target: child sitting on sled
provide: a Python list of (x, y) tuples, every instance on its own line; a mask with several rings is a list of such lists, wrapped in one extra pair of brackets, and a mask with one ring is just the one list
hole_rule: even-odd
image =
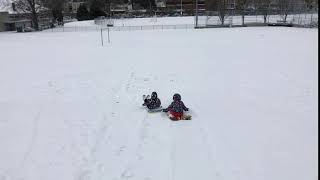
[(191, 116), (186, 116), (184, 115), (184, 111), (188, 111), (189, 110), (184, 104), (181, 100), (181, 98), (180, 94), (174, 94), (173, 98), (173, 102), (170, 104), (168, 108), (164, 109), (163, 108), (163, 112), (169, 112), (169, 117), (170, 119), (175, 121), (182, 120), (190, 120), (191, 118)]
[(147, 98), (150, 96), (148, 95), (149, 96), (144, 96), (144, 101), (143, 106), (146, 106), (149, 110), (153, 110), (156, 109), (161, 108), (161, 102), (159, 98), (158, 97), (156, 92), (152, 92), (151, 97), (152, 98)]

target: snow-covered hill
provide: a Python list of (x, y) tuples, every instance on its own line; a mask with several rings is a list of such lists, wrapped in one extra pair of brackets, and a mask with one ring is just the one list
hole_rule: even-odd
[[(48, 32), (26, 33), (0, 33), (0, 180), (214, 180), (317, 180), (318, 154), (318, 29), (272, 28), (258, 28), (213, 29), (118, 32), (111, 32), (111, 43), (101, 47), (99, 32), (52, 33)], [(164, 113), (149, 114), (142, 107), (141, 95), (157, 91), (164, 107), (171, 102), (173, 93), (180, 92), (183, 102), (191, 109), (192, 121), (171, 122)]]

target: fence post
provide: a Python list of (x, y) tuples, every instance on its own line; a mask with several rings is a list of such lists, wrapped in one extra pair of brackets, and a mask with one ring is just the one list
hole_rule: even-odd
[(110, 28), (108, 28), (108, 43), (110, 43)]
[(198, 0), (196, 0), (196, 10), (195, 14), (196, 12), (195, 23), (195, 28), (198, 28), (198, 15), (199, 9), (198, 4), (199, 6)]
[(103, 39), (103, 29), (101, 27), (101, 40), (102, 46), (104, 46)]
[(305, 27), (306, 25), (307, 21), (306, 23), (307, 19), (307, 13), (305, 11), (305, 16), (304, 23), (303, 23)]

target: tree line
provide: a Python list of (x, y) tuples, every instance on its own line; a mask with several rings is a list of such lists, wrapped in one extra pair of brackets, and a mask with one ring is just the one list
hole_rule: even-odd
[(111, 16), (111, 5), (127, 5), (130, 3), (133, 9), (146, 9), (150, 11), (152, 11), (156, 9), (156, 7), (155, 0), (130, 0), (132, 1), (126, 0), (90, 0), (89, 2), (85, 4), (81, 4), (77, 12), (77, 18), (79, 21), (93, 19), (100, 16)]
[[(285, 21), (289, 13), (302, 8), (299, 6), (302, 5), (304, 9), (309, 10), (314, 9), (318, 7), (318, 0), (206, 0), (206, 11), (216, 11), (223, 25), (224, 23), (225, 17), (230, 13), (230, 2), (236, 1), (235, 7), (231, 7), (241, 12), (243, 25), (247, 8), (253, 7), (263, 15), (265, 23), (266, 23), (268, 15), (276, 8)], [(53, 22), (57, 21), (62, 23), (63, 19), (63, 9), (67, 0), (13, 0), (16, 9), (30, 18), (35, 30), (39, 30), (39, 17), (44, 12), (51, 17)], [(131, 3), (133, 9), (146, 9), (150, 11), (155, 10), (156, 8), (155, 0), (87, 0), (86, 4), (82, 4), (78, 9), (77, 16), (78, 20), (86, 20), (95, 18), (101, 16), (107, 16), (111, 14), (111, 5), (123, 4), (127, 4)]]
[(235, 13), (242, 16), (242, 25), (244, 25), (244, 21), (245, 17), (250, 9), (259, 15), (263, 15), (265, 24), (269, 15), (273, 13), (277, 14), (281, 16), (284, 22), (288, 21), (287, 20), (287, 16), (291, 13), (309, 12), (313, 10), (318, 11), (318, 0), (206, 0), (207, 7), (206, 8), (207, 11), (215, 12), (217, 16), (219, 16), (220, 20), (223, 26), (226, 17)]
[[(63, 22), (63, 12), (64, 6), (67, 0), (13, 0), (14, 5), (16, 10), (31, 20), (34, 29), (39, 31), (39, 16), (47, 16), (52, 17), (52, 22)], [(131, 3), (132, 7), (134, 7), (151, 10), (155, 9), (156, 5), (154, 0), (87, 0), (85, 4), (81, 4), (81, 5), (78, 9), (77, 16), (78, 20), (86, 20), (96, 18), (96, 17), (110, 15), (111, 13), (111, 4), (118, 5)]]

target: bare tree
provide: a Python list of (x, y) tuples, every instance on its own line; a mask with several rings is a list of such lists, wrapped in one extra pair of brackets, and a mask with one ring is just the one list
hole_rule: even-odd
[(228, 11), (227, 7), (228, 3), (228, 0), (208, 0), (206, 1), (207, 7), (207, 9), (210, 11), (216, 11), (218, 14), (221, 24), (224, 25), (225, 19), (225, 18), (227, 15)]
[(51, 11), (54, 23), (55, 21), (62, 22), (63, 22), (63, 14), (62, 14), (64, 3), (67, 1), (65, 0), (41, 0), (43, 5)]
[(42, 7), (41, 2), (38, 0), (13, 0), (13, 3), (15, 3), (15, 8), (16, 6), (17, 11), (24, 14), (30, 18), (32, 22), (33, 28), (38, 31), (39, 29), (39, 13)]
[(277, 2), (279, 10), (279, 13), (283, 21), (285, 22), (287, 21), (287, 17), (292, 10), (294, 6), (294, 0), (278, 0)]
[(259, 12), (263, 15), (265, 25), (267, 22), (267, 20), (270, 13), (270, 6), (273, 1), (274, 0), (256, 0), (254, 5)]
[(104, 3), (104, 9), (107, 15), (110, 16), (111, 16), (111, 0), (105, 0)]
[(218, 14), (222, 25), (224, 25), (226, 14), (227, 16), (227, 0), (218, 0), (217, 2)]
[(241, 11), (242, 21), (242, 26), (244, 26), (245, 16), (246, 10), (248, 6), (249, 0), (237, 0), (237, 9)]

